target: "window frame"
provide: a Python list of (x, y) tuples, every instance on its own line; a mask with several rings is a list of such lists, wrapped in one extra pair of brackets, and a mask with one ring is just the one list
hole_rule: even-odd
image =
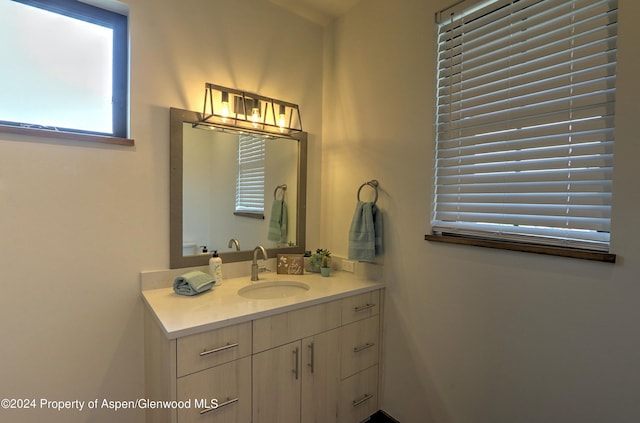
[(11, 0), (16, 2), (48, 11), (75, 19), (107, 27), (113, 30), (112, 112), (112, 133), (104, 133), (68, 128), (55, 128), (41, 127), (23, 122), (14, 122), (0, 121), (0, 132), (60, 139), (97, 142), (133, 146), (135, 140), (128, 138), (129, 112), (129, 59), (128, 36), (128, 19), (126, 15), (75, 0)]
[[(432, 233), (425, 235), (425, 240), (486, 247), (554, 255), (609, 262), (614, 263), (617, 256), (607, 251), (589, 249), (578, 246), (560, 246), (542, 241), (530, 242), (526, 240), (502, 239), (490, 231), (483, 233), (481, 229), (470, 233), (460, 232), (448, 232), (444, 229), (447, 225), (438, 227), (438, 221), (436, 217), (436, 209), (438, 198), (438, 144), (440, 131), (436, 130), (436, 153), (434, 165), (436, 171), (432, 201), (433, 206), (431, 220)], [(489, 3), (478, 0), (473, 2), (469, 1), (459, 2), (452, 6), (456, 13), (467, 8), (476, 11), (481, 10)], [(436, 114), (437, 124), (439, 124), (441, 115), (439, 109), (440, 104), (438, 101)], [(497, 3), (504, 6), (509, 1), (496, 1), (489, 4), (492, 8)], [(436, 60), (436, 68), (438, 72), (437, 79), (440, 80), (439, 65)], [(439, 25), (438, 21), (443, 12), (436, 14), (436, 24)], [(440, 55), (440, 45), (437, 50)], [(438, 27), (438, 33), (442, 32)], [(491, 11), (483, 13), (494, 13)], [(451, 11), (446, 9), (447, 13)], [(610, 241), (608, 243), (610, 249)]]

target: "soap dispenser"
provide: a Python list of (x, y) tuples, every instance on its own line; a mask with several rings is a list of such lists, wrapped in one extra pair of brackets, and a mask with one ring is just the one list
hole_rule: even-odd
[(219, 256), (216, 249), (209, 261), (209, 273), (214, 279), (214, 286), (221, 285), (222, 281), (222, 260)]

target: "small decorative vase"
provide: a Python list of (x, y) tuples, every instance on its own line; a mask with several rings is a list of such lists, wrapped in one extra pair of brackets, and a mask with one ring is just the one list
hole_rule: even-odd
[(321, 267), (320, 270), (321, 274), (323, 277), (327, 277), (330, 276), (330, 272), (331, 268), (329, 267)]

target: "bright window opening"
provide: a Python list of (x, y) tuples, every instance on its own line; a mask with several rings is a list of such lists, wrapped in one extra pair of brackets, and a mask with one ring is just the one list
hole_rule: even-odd
[(127, 25), (125, 16), (74, 1), (0, 1), (0, 56), (4, 59), (0, 70), (0, 124), (122, 137), (127, 136), (127, 48), (126, 37)]

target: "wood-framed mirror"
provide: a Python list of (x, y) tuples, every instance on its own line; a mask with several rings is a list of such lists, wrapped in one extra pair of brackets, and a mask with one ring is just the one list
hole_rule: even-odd
[[(206, 265), (213, 251), (217, 250), (224, 263), (251, 260), (251, 254), (256, 245), (263, 245), (271, 258), (281, 253), (293, 254), (305, 252), (307, 156), (307, 133), (301, 132), (286, 138), (260, 136), (264, 141), (264, 168), (263, 213), (238, 213), (236, 209), (239, 160), (238, 151), (241, 137), (258, 138), (258, 134), (244, 129), (236, 131), (219, 128), (203, 128), (198, 125), (202, 115), (198, 112), (175, 108), (170, 108), (170, 268), (181, 268)], [(285, 230), (286, 236), (277, 241), (269, 239), (269, 228), (276, 201), (282, 199), (288, 212)], [(240, 252), (229, 242), (236, 238), (240, 246)], [(206, 245), (207, 252), (202, 251)], [(285, 185), (286, 189), (278, 188)]]

